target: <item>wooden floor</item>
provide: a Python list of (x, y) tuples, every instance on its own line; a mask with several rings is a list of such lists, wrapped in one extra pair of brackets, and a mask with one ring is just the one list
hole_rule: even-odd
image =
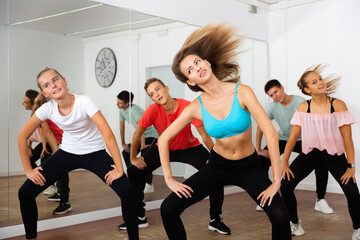
[[(116, 194), (94, 174), (88, 171), (82, 170), (78, 171), (73, 171), (69, 173), (70, 181), (70, 200), (73, 211), (65, 214), (70, 215), (111, 208), (118, 207), (120, 206), (120, 201)], [(22, 224), (19, 203), (17, 195), (17, 191), (26, 179), (26, 176), (13, 176), (8, 179), (4, 177), (0, 178), (0, 227), (19, 224)], [(48, 196), (41, 193), (36, 199), (38, 207), (39, 220), (43, 220), (51, 218), (61, 217), (65, 215), (55, 215), (51, 212), (60, 204), (57, 202), (51, 202), (47, 200)], [(165, 198), (170, 192), (165, 183), (162, 176), (154, 175), (154, 179), (153, 179), (156, 191), (153, 193), (145, 194), (145, 201), (157, 200)], [(184, 178), (176, 178), (180, 181), (184, 181)]]
[[(231, 240), (239, 239), (240, 240), (271, 239), (271, 226), (265, 213), (255, 211), (255, 204), (245, 192), (225, 196), (222, 216), (225, 222), (232, 230), (232, 234), (227, 236), (218, 234), (207, 229), (209, 218), (208, 211), (209, 205), (208, 200), (204, 200), (186, 210), (182, 216), (188, 235), (188, 239), (205, 240), (216, 240), (220, 239)], [(295, 237), (293, 239), (306, 240), (318, 240), (322, 239), (337, 240), (350, 240), (353, 232), (351, 219), (348, 213), (345, 195), (329, 193), (325, 196), (330, 205), (334, 210), (335, 214), (324, 214), (314, 210), (314, 206), (316, 195), (313, 191), (296, 190), (296, 194), (298, 202), (299, 216), (302, 220), (302, 225), (306, 232), (305, 236)], [(41, 232), (37, 235), (39, 240), (68, 240), (72, 239), (81, 240), (123, 239), (127, 239), (126, 231), (117, 231), (117, 225), (123, 222), (122, 217), (118, 217), (73, 226)], [(145, 229), (140, 229), (140, 239), (166, 239), (166, 235), (161, 220), (159, 210), (147, 211), (147, 216), (150, 227)], [(72, 203), (74, 211), (69, 214), (76, 214), (82, 207), (84, 196), (77, 198), (77, 193), (75, 190), (72, 195)], [(162, 177), (156, 179), (155, 187), (157, 192), (166, 195), (169, 193), (165, 185), (159, 184), (163, 181)], [(42, 206), (38, 200), (39, 209), (43, 209), (47, 203), (54, 207), (56, 203), (48, 203), (45, 197), (42, 195), (37, 198), (44, 198), (45, 200)], [(98, 196), (100, 200), (96, 204), (104, 204), (101, 202), (109, 197)], [(24, 236), (8, 238), (12, 240), (24, 239)], [(86, 188), (90, 188), (94, 191), (92, 184), (86, 184)], [(72, 179), (78, 172), (73, 172), (70, 178)], [(99, 186), (106, 186), (99, 180)], [(151, 194), (147, 194), (147, 198), (151, 198)], [(119, 206), (118, 199), (117, 202), (115, 206)], [(45, 211), (53, 210), (51, 207)], [(113, 194), (110, 189), (109, 195)], [(159, 190), (162, 188), (166, 190)]]

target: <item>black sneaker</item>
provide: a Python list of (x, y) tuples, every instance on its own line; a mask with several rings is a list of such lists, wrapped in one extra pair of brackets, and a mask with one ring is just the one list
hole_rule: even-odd
[(60, 194), (58, 193), (53, 194), (52, 196), (48, 197), (48, 199), (49, 201), (60, 202)]
[(57, 215), (64, 214), (68, 212), (72, 211), (72, 210), (71, 206), (69, 202), (64, 202), (66, 203), (60, 203), (58, 207), (53, 211), (53, 214)]
[[(147, 228), (149, 225), (147, 221), (146, 217), (140, 218), (139, 216), (138, 218), (138, 228)], [(127, 224), (123, 223), (119, 225), (118, 228), (120, 230), (126, 230), (127, 228), (126, 229), (126, 225)]]
[(226, 235), (226, 234), (230, 234), (231, 232), (230, 228), (223, 223), (221, 218), (217, 218), (219, 219), (211, 219), (209, 223), (208, 229), (212, 231), (217, 231), (218, 233)]

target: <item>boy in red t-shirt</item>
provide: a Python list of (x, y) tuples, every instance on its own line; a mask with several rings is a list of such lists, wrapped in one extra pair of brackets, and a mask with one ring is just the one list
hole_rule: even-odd
[[(132, 139), (131, 158), (132, 165), (127, 170), (128, 176), (134, 187), (138, 210), (139, 228), (144, 228), (149, 226), (146, 218), (143, 199), (144, 195), (143, 191), (145, 186), (146, 177), (156, 169), (161, 166), (159, 154), (157, 145), (154, 145), (140, 157), (136, 157), (140, 138), (148, 127), (153, 125), (160, 136), (165, 129), (173, 122), (190, 103), (189, 101), (182, 99), (176, 99), (171, 97), (169, 93), (169, 87), (164, 84), (160, 79), (152, 78), (145, 83), (145, 90), (154, 102), (145, 112), (139, 121)], [(171, 141), (169, 145), (170, 153), (170, 158), (172, 162), (180, 162), (188, 164), (194, 167), (198, 170), (205, 166), (209, 157), (209, 152), (192, 133), (190, 123), (175, 137)], [(220, 217), (224, 196), (224, 190), (223, 187), (213, 192), (210, 196), (210, 217), (209, 230), (217, 231), (222, 234), (230, 234), (231, 230), (223, 223)], [(195, 119), (191, 122), (197, 129), (208, 149), (213, 148), (213, 143), (211, 138), (205, 131), (202, 121)], [(125, 230), (126, 226), (124, 223), (117, 227), (121, 230)]]

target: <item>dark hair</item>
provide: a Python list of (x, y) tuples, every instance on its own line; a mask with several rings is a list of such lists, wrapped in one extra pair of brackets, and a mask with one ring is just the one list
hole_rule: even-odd
[(39, 81), (38, 81), (41, 76), (45, 73), (49, 71), (53, 71), (59, 75), (59, 76), (63, 78), (63, 76), (56, 70), (55, 69), (46, 67), (46, 68), (39, 72), (39, 74), (37, 76), (37, 84), (41, 91), (42, 89), (41, 85), (40, 87)]
[(132, 103), (134, 96), (132, 92), (129, 93), (128, 91), (124, 91), (120, 92), (117, 96), (117, 98), (127, 103), (129, 102)]
[[(305, 71), (300, 78), (297, 84), (302, 93), (306, 95), (311, 96), (311, 94), (310, 94), (305, 91), (305, 87), (307, 87), (307, 83), (306, 83), (305, 79), (310, 73), (315, 72), (319, 74), (321, 76), (322, 71), (327, 67), (327, 65), (317, 64), (319, 65), (314, 65), (305, 70)], [(331, 74), (323, 78), (326, 84), (326, 95), (329, 96), (335, 92), (337, 87), (338, 87), (341, 77), (335, 75), (335, 74)]]
[[(221, 24), (211, 24), (199, 29), (195, 31), (188, 37), (183, 45), (174, 58), (172, 66), (172, 69), (177, 79), (184, 83), (189, 79), (181, 72), (180, 65), (183, 59), (189, 55), (194, 55), (198, 56), (204, 60), (207, 60), (211, 65), (212, 71), (219, 80), (224, 81), (238, 82), (240, 79), (240, 68), (236, 58), (239, 53), (238, 48), (242, 40), (242, 37), (236, 35), (236, 29), (223, 23)], [(187, 86), (193, 91), (204, 91), (198, 86)]]
[(271, 88), (276, 87), (281, 88), (281, 84), (277, 79), (274, 79), (270, 80), (265, 84), (264, 89), (265, 93), (267, 94), (267, 93)]
[(145, 83), (144, 88), (147, 93), (147, 89), (151, 83), (152, 84), (154, 82), (158, 82), (165, 87), (165, 85), (160, 79), (156, 78), (152, 78), (148, 79)]
[(39, 95), (39, 92), (35, 90), (31, 89), (29, 89), (25, 92), (25, 96), (28, 98), (29, 98), (31, 105), (34, 105), (35, 98)]

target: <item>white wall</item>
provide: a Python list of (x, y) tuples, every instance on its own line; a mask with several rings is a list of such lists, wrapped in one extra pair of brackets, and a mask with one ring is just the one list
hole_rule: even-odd
[[(341, 85), (334, 96), (344, 100), (355, 119), (360, 120), (360, 107), (358, 97), (360, 86), (360, 82), (355, 79), (359, 77), (360, 35), (360, 17), (359, 13), (360, 7), (360, 2), (357, 0), (345, 0), (341, 1), (333, 0), (327, 0), (290, 8), (286, 10), (275, 11), (270, 13), (269, 24), (270, 33), (269, 38), (270, 60), (270, 77), (279, 79), (283, 83), (288, 93), (302, 95), (296, 84), (299, 78), (306, 69), (312, 65), (320, 63), (329, 64), (324, 75), (331, 73), (336, 73), (342, 77)], [(360, 124), (358, 122), (352, 125), (352, 131), (354, 144), (357, 169), (356, 175), (358, 180), (360, 179), (360, 147)], [(301, 188), (309, 188), (314, 189), (314, 178), (313, 174), (301, 183)], [(328, 191), (342, 192), (335, 180), (331, 176), (328, 186)]]
[[(68, 88), (77, 92), (83, 92), (84, 87), (84, 66), (83, 62), (84, 56), (84, 50), (82, 41), (78, 38), (70, 37), (65, 37), (61, 35), (26, 29), (12, 27), (9, 32), (9, 92), (6, 91), (5, 95), (0, 98), (9, 98), (9, 107), (10, 111), (9, 120), (9, 141), (2, 136), (0, 146), (7, 146), (9, 143), (9, 166), (10, 174), (23, 174), (23, 168), (18, 154), (17, 141), (17, 137), (21, 128), (30, 117), (30, 111), (25, 111), (21, 104), (26, 90), (31, 88), (37, 90), (36, 79), (37, 74), (46, 66), (56, 68), (68, 81)], [(8, 175), (4, 171), (5, 169), (1, 168), (0, 175)], [(7, 125), (1, 117), (1, 126)], [(2, 153), (2, 157), (8, 158)]]
[(268, 35), (268, 12), (258, 8), (257, 14), (249, 13), (249, 5), (232, 0), (200, 0), (196, 1), (188, 0), (177, 1), (161, 0), (134, 0), (130, 1), (124, 0), (97, 0), (95, 1), (111, 5), (130, 9), (152, 15), (175, 20), (197, 26), (204, 26), (213, 22), (228, 22), (233, 25), (240, 27), (242, 34), (249, 38), (267, 41)]
[(8, 167), (8, 145), (9, 147), (8, 138), (8, 110), (9, 112), (8, 103), (8, 54), (8, 29), (4, 26), (0, 25), (0, 87), (0, 112), (2, 113), (0, 116), (0, 151), (1, 155), (0, 160), (0, 176), (7, 175)]

